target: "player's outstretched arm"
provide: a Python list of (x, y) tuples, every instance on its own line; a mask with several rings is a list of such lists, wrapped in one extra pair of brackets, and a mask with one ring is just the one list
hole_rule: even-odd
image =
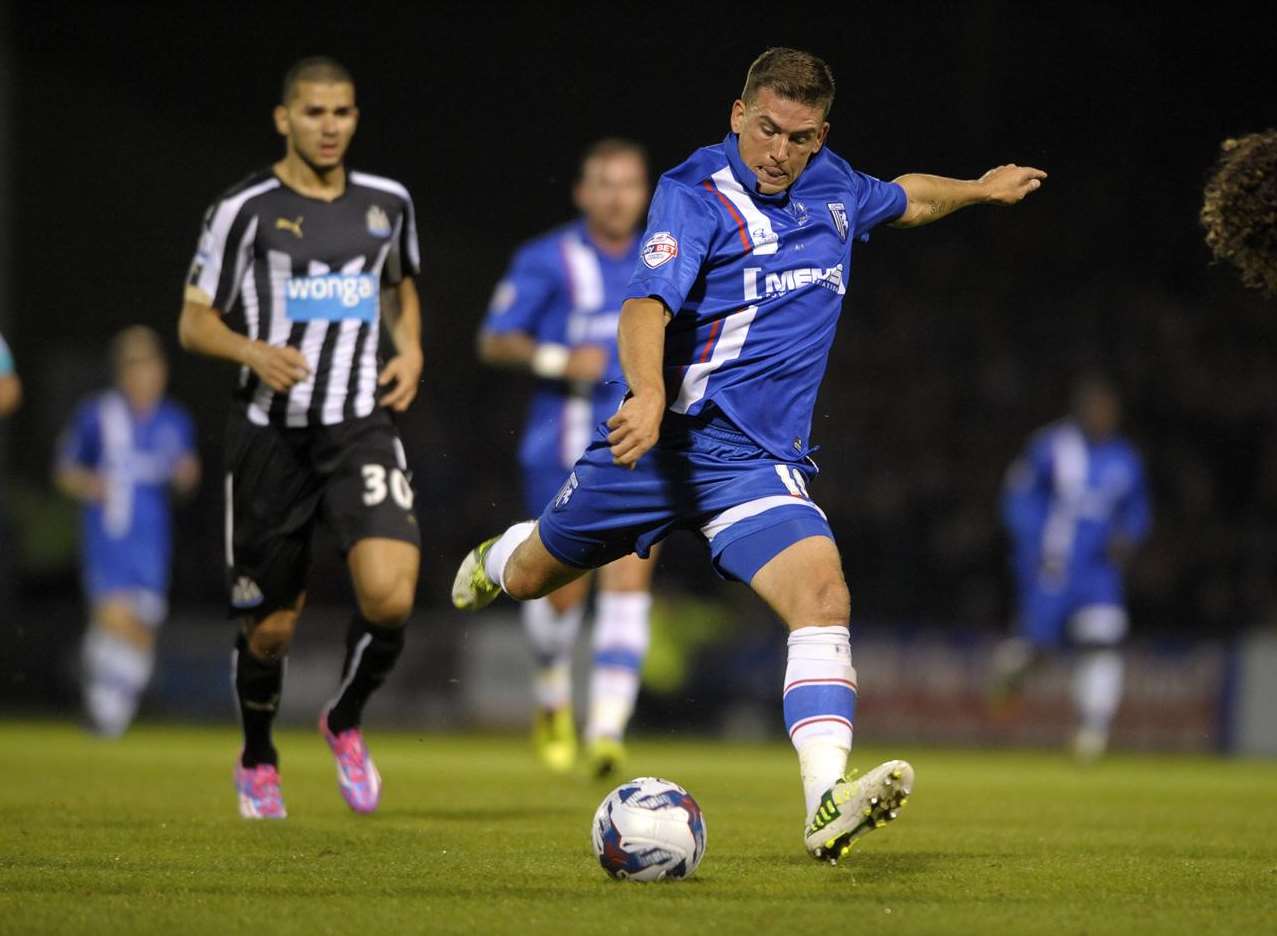
[(597, 383), (606, 371), (609, 356), (606, 348), (595, 345), (582, 345), (575, 347), (554, 343), (538, 342), (531, 334), (519, 331), (494, 332), (482, 331), (478, 340), (478, 356), (482, 363), (498, 368), (526, 371), (545, 379), (557, 379), (573, 382)]
[(261, 380), (277, 392), (284, 392), (306, 377), (309, 372), (304, 356), (296, 348), (272, 346), (236, 333), (225, 324), (220, 313), (209, 305), (195, 300), (188, 294), (180, 316), (178, 332), (180, 345), (187, 351), (247, 366), (256, 373)]
[(393, 293), (394, 299), (385, 310), (390, 335), (397, 354), (387, 362), (378, 379), (378, 386), (389, 388), (381, 399), (380, 404), (397, 412), (404, 412), (416, 396), (423, 367), (423, 355), (421, 345), (421, 319), (420, 302), (414, 280), (406, 276), (397, 286)]
[(904, 213), (891, 224), (895, 227), (916, 227), (936, 221), (970, 205), (985, 204), (1006, 206), (1015, 205), (1040, 187), (1047, 174), (1039, 169), (1011, 164), (993, 168), (977, 180), (960, 180), (925, 174), (914, 173), (903, 175), (893, 180), (905, 190), (908, 200)]
[(654, 298), (628, 299), (623, 305), (618, 330), (618, 353), (631, 394), (607, 424), (610, 431), (608, 438), (614, 463), (632, 469), (640, 457), (656, 444), (665, 408), (665, 392), (663, 370), (665, 327), (670, 318), (663, 301)]

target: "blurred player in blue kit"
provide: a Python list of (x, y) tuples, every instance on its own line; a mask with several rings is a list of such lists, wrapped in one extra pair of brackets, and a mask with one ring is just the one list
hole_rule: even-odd
[(503, 591), (522, 601), (545, 596), (585, 573), (633, 552), (645, 557), (656, 543), (678, 528), (700, 534), (720, 575), (749, 584), (791, 629), (782, 711), (798, 755), (806, 803), (804, 842), (810, 856), (835, 862), (865, 833), (893, 819), (913, 786), (913, 768), (903, 760), (888, 761), (857, 778), (847, 775), (857, 686), (849, 642), (850, 598), (830, 525), (808, 492), (817, 472), (810, 435), (813, 410), (846, 292), (854, 245), (881, 224), (917, 227), (974, 204), (1014, 205), (1041, 186), (1045, 172), (1004, 165), (971, 182), (911, 173), (888, 183), (862, 173), (825, 147), (835, 86), (828, 65), (811, 54), (790, 49), (768, 49), (753, 64), (731, 113), (729, 134), (660, 177), (619, 323), (617, 347), (629, 391), (622, 408), (595, 432), (586, 453), (537, 521), (518, 523), (472, 550), (457, 570), (452, 599), (458, 608), (481, 608)]
[(161, 342), (153, 330), (137, 325), (117, 334), (111, 345), (115, 387), (81, 402), (61, 439), (55, 469), (56, 487), (82, 504), (81, 568), (90, 615), (82, 646), (82, 690), (86, 714), (93, 729), (104, 736), (118, 736), (128, 729), (152, 673), (156, 635), (167, 615), (171, 552), (171, 496), (192, 494), (199, 481), (200, 469), (192, 420), (183, 406), (165, 397), (168, 369)]
[[(638, 259), (638, 235), (650, 192), (646, 153), (636, 142), (605, 138), (584, 153), (573, 197), (582, 217), (521, 245), (496, 289), (479, 340), (480, 358), (490, 366), (530, 371), (538, 379), (519, 452), (525, 508), (535, 516), (554, 498), (574, 465), (590, 443), (594, 428), (616, 412), (626, 389), (616, 349), (617, 325), (626, 290)], [(589, 716), (585, 731), (589, 770), (600, 777), (612, 774), (624, 759), (622, 740), (639, 689), (639, 672), (649, 643), (650, 583), (653, 559), (629, 554), (599, 569)], [(577, 747), (571, 705), (571, 654), (585, 611), (590, 577), (583, 576), (548, 595), (522, 604), (523, 621), (536, 661), (533, 743), (541, 760), (555, 771), (567, 770), (575, 760)]]
[(2, 335), (0, 335), (0, 418), (7, 417), (17, 410), (21, 402), (22, 392), (21, 381), (17, 374), (12, 354)]
[(1095, 759), (1107, 748), (1111, 723), (1120, 702), (1124, 665), (1118, 647), (1129, 627), (1123, 592), (1123, 572), (1138, 545), (1147, 537), (1152, 522), (1142, 461), (1132, 444), (1118, 434), (1122, 406), (1115, 387), (1101, 375), (1088, 375), (1077, 382), (1071, 416), (1037, 431), (1008, 472), (1002, 500), (1002, 516), (1013, 545), (1012, 563), (1018, 590), (1018, 636), (1002, 644), (994, 658), (998, 694), (1016, 691), (1040, 657), (1070, 644), (1077, 650), (1073, 692), (1078, 721), (1073, 750), (1081, 760)]

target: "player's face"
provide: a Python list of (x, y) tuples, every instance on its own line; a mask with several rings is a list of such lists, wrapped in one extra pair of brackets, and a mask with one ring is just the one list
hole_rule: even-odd
[(1091, 438), (1101, 440), (1109, 438), (1117, 432), (1121, 417), (1121, 405), (1117, 395), (1107, 388), (1097, 386), (1084, 389), (1079, 396), (1077, 417), (1083, 431)]
[(620, 239), (632, 236), (643, 218), (649, 194), (647, 173), (643, 160), (634, 153), (622, 153), (590, 159), (583, 168), (582, 176), (575, 189), (575, 199), (578, 208), (585, 216), (589, 226), (611, 238)]
[(163, 397), (167, 381), (167, 366), (163, 358), (148, 347), (140, 346), (124, 349), (117, 363), (117, 382), (121, 391), (134, 407), (144, 409), (151, 407)]
[(738, 99), (732, 107), (731, 128), (739, 137), (740, 158), (758, 179), (758, 192), (770, 195), (783, 191), (795, 182), (811, 158), (822, 148), (829, 129), (823, 108), (799, 103), (779, 96), (769, 88), (761, 88), (750, 104)]
[(289, 148), (318, 173), (330, 170), (342, 164), (358, 122), (358, 109), (355, 104), (355, 88), (349, 83), (299, 82), (286, 106), (276, 106), (275, 117), (278, 132), (287, 139)]

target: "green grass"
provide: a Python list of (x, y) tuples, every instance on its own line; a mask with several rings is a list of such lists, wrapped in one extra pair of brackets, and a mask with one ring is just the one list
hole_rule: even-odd
[[(797, 767), (789, 748), (705, 742), (637, 743), (629, 772), (666, 775), (689, 787), (706, 811), (708, 855), (694, 879), (652, 885), (612, 882), (595, 864), (589, 844), (590, 818), (605, 789), (581, 779), (552, 779), (533, 764), (522, 739), (372, 734), (371, 741), (387, 786), (381, 812), (373, 818), (350, 815), (337, 794), (327, 750), (313, 733), (286, 733), (280, 739), (289, 820), (250, 824), (237, 818), (229, 777), (236, 737), (224, 729), (142, 728), (118, 743), (99, 742), (63, 725), (0, 723), (7, 770), (0, 792), (0, 932), (7, 933), (307, 933), (773, 933), (1256, 933), (1277, 931), (1277, 763), (1121, 756), (1085, 770), (1054, 754), (902, 750), (919, 772), (914, 796), (899, 822), (868, 837), (839, 868), (816, 864), (801, 849)], [(857, 749), (854, 762), (866, 767), (890, 752)]]

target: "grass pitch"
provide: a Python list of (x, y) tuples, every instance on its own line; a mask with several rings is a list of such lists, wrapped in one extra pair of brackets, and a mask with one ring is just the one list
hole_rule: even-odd
[(279, 742), (289, 820), (252, 824), (238, 819), (230, 778), (237, 737), (229, 730), (142, 727), (120, 742), (100, 742), (62, 724), (0, 723), (0, 742), (8, 767), (0, 793), (0, 933), (337, 933), (724, 933), (1256, 933), (1277, 931), (1277, 763), (1121, 756), (1086, 770), (1052, 754), (857, 749), (853, 760), (864, 768), (889, 755), (908, 757), (918, 770), (915, 794), (898, 822), (867, 837), (837, 869), (814, 863), (800, 847), (801, 799), (794, 756), (787, 746), (689, 742), (637, 742), (628, 773), (666, 775), (689, 788), (705, 809), (708, 855), (694, 879), (643, 886), (612, 881), (596, 866), (589, 843), (590, 819), (606, 788), (579, 778), (555, 779), (536, 766), (523, 739), (370, 734), (370, 742), (386, 783), (382, 810), (373, 818), (350, 815), (337, 793), (328, 751), (315, 733), (284, 733)]

